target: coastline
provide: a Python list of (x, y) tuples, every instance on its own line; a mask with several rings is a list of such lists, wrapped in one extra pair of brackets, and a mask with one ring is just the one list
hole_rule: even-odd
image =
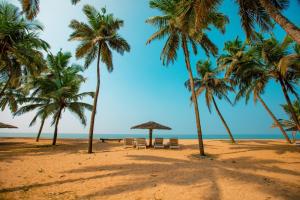
[[(242, 140), (247, 139), (251, 140), (256, 139), (285, 139), (281, 133), (266, 133), (245, 134), (239, 133), (241, 134), (234, 134), (234, 138), (238, 140)], [(103, 133), (101, 134), (95, 133), (94, 136), (95, 139), (104, 138), (122, 138), (120, 139), (127, 138), (147, 138), (149, 137), (148, 133)], [(163, 133), (157, 133), (153, 134), (153, 139), (154, 137), (169, 139), (167, 138), (190, 139), (197, 139), (197, 134), (183, 134)], [(36, 138), (36, 133), (0, 133), (0, 138)], [(65, 138), (74, 139), (84, 139), (89, 137), (87, 133), (58, 133), (58, 139), (67, 139)], [(224, 133), (222, 134), (203, 134), (203, 139), (225, 139), (225, 140), (229, 138), (228, 134)], [(54, 133), (43, 133), (40, 138), (48, 139), (52, 139)], [(300, 134), (297, 134), (297, 138), (300, 139)], [(292, 136), (290, 133), (289, 135), (290, 139)]]
[[(272, 141), (285, 142), (285, 140), (283, 139), (266, 139), (256, 138), (250, 139), (252, 138), (246, 139), (240, 138), (242, 139), (235, 139), (238, 141)], [(16, 139), (33, 140), (35, 141), (36, 138), (34, 137), (0, 137), (0, 141), (2, 138), (3, 140)], [(60, 139), (62, 141), (84, 141), (88, 140), (88, 136), (87, 138), (58, 138), (57, 140), (59, 143)], [(221, 138), (219, 139), (202, 139), (205, 141), (230, 141), (229, 137), (228, 139)], [(197, 141), (197, 139), (191, 138), (178, 138), (179, 140), (186, 141), (184, 140), (191, 141)], [(51, 138), (41, 138), (38, 140), (43, 141), (51, 141)], [(94, 138), (94, 142), (100, 142), (100, 138)], [(166, 140), (168, 140), (168, 138), (163, 138)], [(148, 138), (145, 139), (148, 141)], [(123, 139), (125, 138), (121, 138), (119, 139)], [(132, 138), (134, 138), (133, 136)]]

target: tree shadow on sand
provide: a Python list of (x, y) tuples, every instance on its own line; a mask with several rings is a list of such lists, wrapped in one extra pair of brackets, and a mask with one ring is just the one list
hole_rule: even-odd
[[(266, 150), (274, 152), (278, 154), (291, 153), (300, 153), (300, 147), (293, 144), (289, 144), (284, 141), (281, 141), (280, 144), (277, 140), (276, 142), (272, 141), (267, 141), (255, 140), (250, 142), (252, 142), (253, 143), (249, 143), (249, 141), (238, 141), (238, 144), (234, 145), (230, 145), (230, 149), (234, 151), (233, 152), (229, 152), (226, 154), (231, 154), (243, 152), (260, 151), (264, 151)], [(224, 143), (226, 141), (220, 141)]]
[[(50, 140), (45, 140), (41, 139), (40, 142), (35, 142), (34, 143), (35, 139), (27, 138), (25, 142), (15, 142), (15, 139), (5, 138), (7, 139), (1, 139), (0, 146), (0, 162), (10, 162), (14, 160), (18, 160), (23, 156), (36, 156), (49, 155), (66, 154), (87, 153), (87, 149), (88, 145), (87, 141), (81, 139), (79, 140), (73, 139), (58, 141), (58, 145), (54, 146), (49, 142)], [(121, 145), (120, 143), (101, 143), (100, 141), (94, 140), (94, 152), (108, 152), (112, 149)], [(47, 143), (44, 142), (47, 141)]]
[[(110, 197), (114, 195), (125, 193), (138, 191), (150, 188), (154, 188), (162, 184), (182, 186), (188, 186), (194, 188), (206, 188), (207, 190), (204, 199), (222, 199), (222, 190), (218, 180), (221, 173), (224, 177), (223, 178), (241, 182), (243, 184), (253, 184), (258, 185), (258, 189), (265, 193), (286, 199), (299, 199), (299, 185), (293, 185), (289, 182), (278, 179), (252, 173), (251, 171), (259, 170), (282, 174), (300, 176), (298, 172), (293, 171), (276, 167), (266, 166), (269, 164), (275, 164), (281, 162), (276, 160), (255, 160), (250, 157), (242, 157), (234, 160), (230, 159), (220, 160), (210, 158), (202, 159), (198, 159), (191, 155), (186, 160), (156, 156), (140, 155), (128, 155), (128, 160), (134, 163), (82, 167), (75, 169), (66, 171), (63, 173), (80, 173), (83, 178), (72, 179), (68, 179), (60, 181), (37, 184), (33, 184), (25, 186), (8, 188), (0, 190), (0, 193), (14, 192), (26, 189), (31, 189), (50, 186), (56, 186), (69, 183), (80, 182), (87, 180), (101, 181), (105, 178), (110, 177), (119, 177), (131, 175), (136, 178), (126, 180), (126, 182), (102, 188), (95, 192), (80, 197), (84, 199), (100, 197)], [(243, 164), (237, 166), (236, 163)], [(95, 175), (90, 176), (91, 172)]]
[[(124, 193), (142, 190), (142, 189), (154, 187), (161, 184), (198, 187), (208, 187), (205, 199), (221, 199), (221, 189), (218, 183), (218, 174), (222, 174), (226, 178), (240, 181), (246, 184), (253, 183), (259, 185), (259, 189), (269, 194), (279, 196), (285, 199), (299, 199), (300, 195), (299, 192), (300, 186), (291, 185), (291, 183), (261, 175), (255, 174), (247, 171), (260, 170), (283, 174), (300, 176), (300, 173), (293, 171), (276, 167), (270, 167), (265, 164), (274, 164), (280, 162), (275, 160), (254, 160), (249, 157), (243, 157), (235, 160), (235, 163), (230, 159), (220, 161), (208, 159), (200, 160), (191, 156), (189, 160), (184, 160), (153, 156), (145, 156), (131, 155), (127, 157), (134, 161), (150, 162), (152, 163), (135, 163), (123, 165), (113, 165), (86, 167), (68, 171), (70, 173), (84, 173), (102, 171), (114, 172), (112, 176), (121, 176), (132, 175), (137, 178), (122, 184), (104, 188), (96, 192), (83, 196), (83, 198), (90, 198), (100, 196), (109, 196)], [(242, 166), (236, 167), (236, 162), (244, 164)], [(290, 187), (295, 188), (295, 190), (291, 191)]]
[[(202, 199), (211, 199), (218, 200), (222, 199), (222, 195), (224, 188), (220, 183), (221, 174), (223, 179), (238, 182), (245, 187), (249, 184), (254, 184), (257, 189), (267, 195), (274, 196), (284, 199), (300, 199), (300, 188), (299, 184), (293, 184), (288, 181), (280, 179), (275, 176), (267, 176), (262, 172), (272, 172), (269, 174), (277, 174), (300, 177), (300, 172), (287, 169), (276, 166), (278, 164), (288, 164), (288, 162), (272, 159), (256, 159), (247, 156), (235, 158), (220, 159), (219, 157), (227, 152), (212, 155), (204, 159), (200, 159), (194, 155), (188, 155), (185, 159), (181, 159), (151, 155), (127, 155), (127, 164), (114, 164), (108, 165), (102, 164), (91, 166), (82, 166), (75, 169), (61, 171), (62, 173), (73, 174), (80, 174), (81, 178), (72, 178), (56, 181), (26, 185), (0, 189), (0, 194), (2, 194), (29, 189), (36, 189), (44, 187), (54, 187), (71, 183), (82, 184), (83, 181), (92, 180), (91, 185), (85, 185), (85, 187), (94, 186), (107, 180), (105, 178), (113, 178), (132, 177), (114, 185), (108, 185), (90, 193), (79, 197), (85, 199), (101, 197), (111, 197), (115, 195), (141, 191), (141, 190), (155, 188), (161, 185), (185, 186), (194, 190), (187, 191), (187, 193), (196, 191), (205, 188), (205, 196), (201, 196)], [(277, 144), (268, 143), (264, 146), (259, 143), (247, 144), (243, 142), (239, 142), (239, 144), (230, 146), (231, 153), (246, 151), (250, 151), (271, 150), (278, 154), (286, 152), (297, 152), (300, 150), (289, 145), (281, 144), (285, 147), (278, 147), (284, 149), (279, 151)], [(116, 151), (112, 147), (121, 145), (117, 143), (108, 145), (104, 144), (98, 147), (103, 151)], [(57, 152), (65, 152), (63, 147), (58, 146), (53, 153), (39, 149), (38, 153), (43, 154), (57, 154)], [(76, 150), (66, 150), (72, 152), (78, 152), (78, 149), (85, 149), (86, 144), (79, 144), (84, 145)], [(183, 147), (197, 149), (197, 145), (191, 145)], [(68, 149), (73, 148), (69, 146), (64, 146)], [(70, 144), (78, 147), (78, 142), (77, 144)], [(253, 173), (258, 171), (262, 173)]]

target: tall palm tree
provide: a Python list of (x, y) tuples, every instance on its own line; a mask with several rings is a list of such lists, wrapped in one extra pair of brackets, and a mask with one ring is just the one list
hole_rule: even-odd
[(247, 103), (252, 94), (255, 103), (258, 99), (269, 114), (288, 142), (291, 143), (289, 138), (282, 126), (278, 120), (267, 105), (261, 96), (264, 92), (267, 84), (272, 77), (270, 74), (270, 70), (268, 65), (264, 65), (257, 57), (257, 51), (254, 49), (248, 47), (248, 45), (242, 45), (242, 42), (238, 38), (233, 41), (226, 43), (224, 50), (226, 54), (221, 55), (218, 60), (219, 66), (224, 69), (226, 69), (225, 77), (230, 78), (233, 86), (238, 88), (238, 92), (236, 97), (236, 101), (240, 100), (243, 97), (245, 97)]
[(1, 2), (0, 5), (0, 72), (0, 98), (2, 97), (6, 89), (16, 89), (24, 83), (29, 76), (36, 76), (44, 70), (45, 63), (43, 57), (42, 50), (46, 52), (49, 46), (44, 40), (39, 38), (38, 32), (43, 30), (41, 26), (38, 22), (32, 21), (30, 22), (23, 18), (17, 7), (11, 4), (5, 2)]
[[(217, 105), (215, 98), (216, 97), (219, 99), (225, 98), (223, 99), (227, 100), (231, 105), (231, 102), (227, 95), (229, 91), (233, 91), (233, 87), (229, 84), (228, 83), (228, 79), (224, 78), (219, 78), (218, 75), (221, 71), (216, 68), (212, 69), (211, 63), (208, 59), (207, 61), (198, 61), (197, 66), (197, 71), (199, 78), (194, 78), (196, 93), (197, 97), (201, 95), (201, 94), (205, 92), (205, 96), (206, 104), (209, 110), (210, 113), (211, 111), (211, 104), (213, 103), (214, 106), (216, 111), (228, 133), (232, 143), (236, 143), (229, 127), (226, 122)], [(190, 87), (189, 82), (186, 82), (186, 87), (187, 85), (190, 90)]]
[(48, 55), (47, 60), (49, 70), (39, 77), (32, 81), (34, 88), (31, 97), (27, 99), (29, 100), (28, 104), (20, 108), (14, 115), (20, 115), (37, 109), (37, 112), (30, 124), (33, 125), (39, 116), (42, 120), (42, 125), (47, 117), (52, 117), (52, 123), (55, 127), (52, 145), (56, 144), (58, 132), (58, 126), (63, 112), (67, 109), (76, 115), (80, 119), (82, 124), (86, 126), (86, 120), (84, 112), (85, 109), (92, 110), (92, 105), (80, 101), (83, 97), (89, 96), (93, 97), (93, 93), (89, 92), (79, 93), (80, 86), (86, 80), (78, 73), (82, 71), (81, 66), (73, 65), (69, 66), (69, 61), (71, 57), (71, 53), (64, 53), (60, 51), (57, 55)]
[[(300, 44), (300, 29), (283, 15), (282, 11), (286, 9), (289, 4), (289, 0), (235, 0), (239, 7), (239, 13), (241, 20), (242, 26), (245, 32), (246, 32), (247, 38), (251, 39), (255, 38), (255, 26), (256, 24), (260, 26), (262, 30), (267, 31), (271, 30), (273, 26), (272, 21), (273, 20), (285, 30), (289, 36), (299, 44)], [(180, 5), (181, 9), (179, 15), (189, 15), (194, 12), (196, 16), (196, 26), (200, 26), (198, 24), (204, 22), (207, 15), (211, 10), (213, 10), (223, 2), (222, 0), (181, 0)]]
[[(39, 7), (40, 3), (40, 0), (18, 0), (21, 2), (23, 11), (25, 14), (27, 18), (27, 19), (31, 20), (35, 18), (37, 15), (40, 9)], [(71, 3), (74, 5), (81, 1), (79, 0), (71, 0)]]
[[(293, 108), (291, 98), (290, 100), (289, 92), (294, 94), (297, 98), (298, 96), (297, 90), (296, 88), (299, 84), (300, 79), (299, 74), (300, 56), (297, 52), (291, 51), (291, 47), (294, 43), (289, 37), (285, 37), (285, 38), (281, 43), (273, 36), (266, 39), (262, 37), (264, 36), (259, 35), (258, 39), (253, 47), (254, 51), (258, 52), (259, 58), (268, 66), (269, 74), (274, 80), (278, 81), (280, 85), (288, 106), (290, 107), (291, 112), (293, 119), (297, 125), (299, 131), (300, 129), (300, 123), (295, 112)], [(285, 73), (281, 73), (283, 69), (285, 69)]]
[(96, 10), (95, 8), (89, 5), (85, 5), (83, 9), (84, 13), (88, 19), (88, 23), (80, 22), (76, 20), (71, 20), (70, 26), (74, 32), (70, 36), (70, 40), (75, 41), (81, 41), (76, 51), (76, 58), (85, 58), (85, 68), (89, 67), (92, 62), (97, 58), (97, 82), (96, 89), (93, 106), (93, 110), (91, 115), (91, 119), (89, 133), (89, 140), (88, 153), (92, 153), (92, 147), (93, 137), (95, 118), (97, 107), (98, 98), (100, 86), (100, 60), (106, 65), (109, 72), (112, 72), (113, 70), (112, 49), (116, 51), (122, 55), (126, 52), (130, 52), (130, 47), (126, 40), (119, 35), (118, 32), (123, 25), (124, 24), (122, 20), (115, 18), (113, 14), (107, 14), (105, 8), (102, 8), (101, 11)]
[(217, 52), (217, 48), (203, 31), (205, 29), (211, 24), (223, 31), (225, 25), (227, 21), (226, 17), (214, 11), (212, 11), (210, 15), (209, 14), (205, 23), (201, 24), (201, 28), (195, 28), (193, 23), (195, 19), (194, 17), (180, 18), (177, 14), (178, 4), (181, 0), (150, 0), (150, 7), (161, 11), (164, 15), (149, 18), (146, 22), (157, 27), (159, 29), (148, 39), (147, 44), (151, 43), (153, 40), (160, 39), (167, 37), (167, 40), (163, 48), (161, 55), (161, 59), (164, 65), (169, 65), (171, 61), (173, 64), (177, 57), (177, 53), (181, 45), (181, 47), (184, 53), (185, 62), (189, 77), (196, 120), (199, 147), (200, 155), (203, 156), (205, 155), (203, 142), (202, 136), (202, 132), (198, 107), (197, 97), (195, 92), (193, 75), (190, 63), (190, 53), (188, 47), (189, 43), (191, 45), (194, 53), (197, 54), (197, 46), (200, 45), (204, 49), (207, 54), (211, 53), (216, 56)]

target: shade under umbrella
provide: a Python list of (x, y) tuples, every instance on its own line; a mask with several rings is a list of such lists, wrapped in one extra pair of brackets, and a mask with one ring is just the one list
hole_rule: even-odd
[(131, 127), (131, 129), (149, 129), (149, 146), (152, 147), (152, 135), (153, 129), (167, 130), (171, 130), (171, 128), (160, 124), (152, 121), (151, 121), (149, 122), (148, 122), (141, 124)]
[(11, 125), (3, 123), (0, 122), (0, 128), (18, 128), (18, 127)]

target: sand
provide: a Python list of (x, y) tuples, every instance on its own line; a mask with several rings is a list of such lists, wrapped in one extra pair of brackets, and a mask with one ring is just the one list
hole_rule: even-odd
[(43, 140), (37, 143), (32, 139), (10, 138), (0, 138), (0, 199), (103, 199), (107, 200), (114, 199), (144, 200), (148, 199), (159, 200), (209, 199), (214, 200), (222, 199), (235, 200), (262, 200), (277, 199), (300, 200), (300, 147), (289, 145), (282, 141), (269, 141), (265, 140), (247, 141), (240, 141), (234, 146), (227, 141), (205, 140), (205, 149), (208, 155), (206, 159), (198, 159), (197, 140), (180, 140), (181, 150), (172, 150), (164, 149), (160, 150), (150, 149), (142, 150), (124, 149), (119, 142), (103, 143), (95, 141), (94, 146), (95, 154), (86, 154), (87, 144), (85, 140), (59, 140), (57, 146), (51, 147), (51, 140)]

